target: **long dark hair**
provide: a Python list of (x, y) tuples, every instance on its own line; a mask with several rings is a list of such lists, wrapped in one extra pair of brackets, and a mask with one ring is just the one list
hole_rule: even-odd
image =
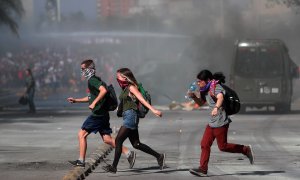
[(223, 73), (221, 72), (217, 72), (213, 74), (209, 70), (205, 69), (205, 70), (200, 71), (197, 76), (198, 79), (207, 82), (210, 80), (215, 79), (215, 80), (219, 80), (219, 83), (225, 83), (225, 77)]
[(138, 83), (135, 77), (132, 72), (129, 68), (120, 68), (121, 69), (117, 70), (117, 73), (119, 73), (123, 75), (127, 80), (130, 84), (137, 86), (138, 84)]
[(203, 81), (208, 82), (208, 81), (213, 79), (213, 77), (212, 73), (208, 70), (205, 69), (205, 70), (200, 71), (197, 76), (198, 79)]

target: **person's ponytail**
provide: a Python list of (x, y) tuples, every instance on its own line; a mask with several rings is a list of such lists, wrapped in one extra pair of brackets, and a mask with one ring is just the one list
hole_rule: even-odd
[(219, 83), (223, 83), (221, 84), (225, 83), (225, 77), (223, 73), (221, 72), (217, 72), (213, 74), (213, 79), (220, 81), (219, 82)]

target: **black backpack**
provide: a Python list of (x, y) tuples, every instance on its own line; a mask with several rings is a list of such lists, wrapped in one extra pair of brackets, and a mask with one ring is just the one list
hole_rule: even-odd
[[(239, 98), (237, 94), (234, 90), (223, 84), (220, 84), (223, 88), (225, 91), (224, 99), (223, 102), (222, 106), (224, 109), (227, 115), (232, 115), (238, 113), (240, 109), (240, 102)], [(214, 100), (215, 101), (216, 101), (216, 97), (214, 95), (213, 97), (211, 92), (211, 95)]]
[(108, 85), (110, 86), (107, 86), (107, 90), (105, 102), (104, 107), (106, 107), (108, 111), (114, 111), (118, 106), (118, 102), (115, 90), (112, 84)]
[(240, 102), (239, 98), (237, 94), (234, 90), (223, 84), (220, 85), (224, 88), (225, 92), (225, 94), (224, 99), (223, 106), (227, 114), (228, 115), (232, 115), (238, 113), (240, 109)]

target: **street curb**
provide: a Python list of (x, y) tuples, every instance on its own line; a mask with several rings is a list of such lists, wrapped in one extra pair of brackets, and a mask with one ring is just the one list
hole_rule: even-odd
[(75, 167), (68, 172), (62, 179), (63, 180), (82, 180), (90, 174), (98, 165), (112, 150), (113, 149), (112, 146), (104, 143), (97, 148), (95, 152), (91, 153), (87, 159), (86, 158), (86, 163), (85, 168), (79, 167)]

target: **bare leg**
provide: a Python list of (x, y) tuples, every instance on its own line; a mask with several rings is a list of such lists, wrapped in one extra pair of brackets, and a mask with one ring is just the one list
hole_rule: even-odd
[(87, 139), (86, 139), (89, 134), (87, 131), (81, 129), (78, 133), (79, 149), (79, 159), (85, 160), (87, 145)]

